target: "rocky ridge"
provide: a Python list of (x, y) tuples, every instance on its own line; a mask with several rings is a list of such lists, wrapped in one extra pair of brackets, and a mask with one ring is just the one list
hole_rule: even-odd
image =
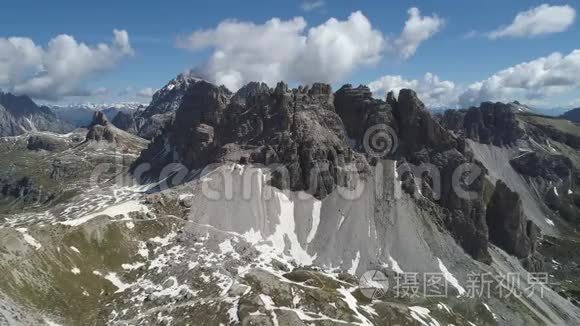
[(28, 96), (22, 95), (16, 95), (9, 93), (4, 93), (0, 91), (0, 137), (5, 136), (14, 136), (23, 134), (27, 132), (36, 130), (41, 131), (47, 131), (59, 133), (64, 133), (72, 130), (73, 127), (62, 121), (46, 106), (38, 106)]
[(187, 91), (194, 85), (203, 80), (189, 73), (184, 73), (171, 80), (163, 87), (155, 92), (149, 105), (143, 109), (126, 111), (117, 119), (113, 119), (112, 123), (120, 129), (133, 133), (143, 138), (150, 140), (161, 133), (162, 129), (174, 119), (175, 113), (180, 106)]
[(580, 108), (577, 108), (570, 110), (560, 116), (561, 118), (569, 120), (576, 123), (580, 123)]
[(506, 104), (499, 102), (495, 103), (489, 102), (484, 102), (478, 107), (472, 107), (466, 110), (449, 110), (445, 111), (441, 119), (442, 125), (448, 129), (465, 136), (465, 137), (484, 144), (492, 144), (497, 146), (512, 145), (524, 135), (516, 120), (516, 114), (522, 111), (519, 104), (511, 103)]
[(110, 121), (113, 121), (118, 114), (121, 113), (132, 115), (137, 111), (145, 109), (145, 104), (134, 102), (121, 102), (119, 103), (101, 103), (103, 104), (86, 103), (59, 105), (53, 105), (49, 106), (52, 112), (61, 120), (77, 128), (82, 128), (91, 124), (93, 116), (96, 111), (100, 111), (104, 113)]
[[(344, 172), (347, 166), (354, 166), (359, 175), (368, 176), (377, 159), (363, 150), (365, 131), (375, 125), (387, 125), (395, 134), (398, 147), (386, 156), (400, 160), (404, 190), (416, 198), (425, 198), (441, 212), (441, 221), (467, 253), (476, 259), (488, 263), (492, 262), (488, 252), (488, 230), (484, 192), (486, 186), (485, 167), (473, 159), (464, 141), (446, 130), (433, 118), (412, 90), (402, 90), (396, 100), (391, 93), (386, 101), (374, 99), (367, 87), (346, 85), (333, 94), (328, 85), (320, 84), (292, 89), (280, 82), (273, 90), (251, 85), (255, 92), (236, 94), (232, 97), (221, 87), (200, 80), (187, 91), (173, 121), (161, 135), (155, 138), (149, 147), (136, 162), (134, 168), (146, 162), (152, 165), (152, 179), (166, 164), (180, 163), (189, 171), (196, 171), (211, 163), (230, 162), (245, 164), (282, 164), (289, 173), (288, 178), (274, 178), (271, 183), (281, 189), (309, 192), (317, 198), (324, 198), (337, 188), (350, 186), (348, 177)], [(484, 141), (503, 143), (514, 142), (518, 134), (517, 124), (503, 122), (513, 118), (512, 111), (500, 105), (485, 105), (472, 115), (482, 118), (478, 124), (468, 123), (468, 130), (475, 136), (480, 130)], [(460, 182), (460, 187), (474, 196), (462, 199), (454, 190), (454, 171), (466, 165), (476, 166), (481, 173), (469, 183)], [(429, 175), (429, 171), (419, 171), (416, 176), (412, 167), (431, 165), (440, 173), (441, 190), (435, 194), (434, 175)]]

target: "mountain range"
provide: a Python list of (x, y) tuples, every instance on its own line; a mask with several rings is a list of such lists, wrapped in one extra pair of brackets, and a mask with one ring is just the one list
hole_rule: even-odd
[(143, 109), (145, 106), (140, 103), (128, 102), (126, 103), (102, 104), (94, 104), (90, 103), (82, 104), (72, 104), (61, 106), (54, 105), (49, 107), (57, 117), (67, 123), (76, 127), (83, 127), (87, 126), (91, 123), (93, 116), (96, 111), (100, 111), (104, 113), (109, 120), (113, 120), (119, 112), (129, 113), (130, 112)]
[(61, 120), (46, 106), (37, 106), (28, 96), (22, 95), (18, 96), (13, 94), (0, 92), (0, 136), (12, 136), (22, 134), (28, 131), (36, 130), (43, 131), (51, 131), (59, 133), (63, 133), (72, 130), (72, 126)]
[[(251, 82), (235, 92), (190, 75), (179, 75), (156, 93), (148, 107), (120, 111), (112, 115), (92, 110), (91, 121), (71, 132), (50, 108), (36, 106), (27, 96), (1, 95), (0, 130), (3, 136), (0, 181), (0, 318), (10, 325), (188, 325), (580, 325), (578, 227), (580, 223), (580, 124), (562, 118), (539, 115), (520, 103), (485, 102), (470, 108), (430, 113), (414, 90), (404, 89), (383, 99), (374, 98), (368, 86), (346, 84), (335, 91), (323, 82), (292, 88), (280, 81), (273, 89), (261, 82)], [(475, 277), (488, 276), (489, 292), (476, 294)]]

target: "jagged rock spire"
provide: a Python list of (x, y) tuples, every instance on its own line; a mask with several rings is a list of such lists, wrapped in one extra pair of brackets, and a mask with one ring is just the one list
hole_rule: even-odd
[(103, 112), (99, 111), (96, 111), (94, 114), (92, 124), (91, 122), (91, 126), (97, 125), (106, 126), (110, 123), (109, 122), (106, 116)]
[(99, 141), (116, 142), (116, 136), (115, 127), (111, 125), (103, 112), (98, 111), (93, 115), (93, 120), (90, 126), (86, 136), (86, 141)]

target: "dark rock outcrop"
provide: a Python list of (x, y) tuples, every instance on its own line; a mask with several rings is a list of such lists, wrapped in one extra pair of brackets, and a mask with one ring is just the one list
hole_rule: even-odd
[(36, 134), (32, 135), (28, 138), (27, 147), (30, 150), (36, 150), (57, 151), (65, 150), (68, 146), (67, 142), (63, 139), (58, 137), (46, 134)]
[(458, 144), (455, 138), (438, 123), (435, 120), (427, 110), (414, 91), (409, 89), (402, 89), (399, 93), (398, 99), (394, 107), (394, 115), (398, 122), (400, 141), (404, 144), (402, 147), (404, 153), (411, 154), (416, 152), (424, 148), (428, 148), (437, 151), (444, 151), (456, 148)]
[[(392, 92), (388, 94), (386, 102), (373, 99), (369, 89), (365, 85), (354, 88), (350, 85), (345, 85), (335, 93), (335, 107), (344, 122), (348, 136), (360, 145), (366, 130), (376, 125), (385, 124), (391, 128), (398, 146), (392, 156), (403, 156), (409, 166), (420, 166), (428, 163), (437, 170), (430, 173), (440, 173), (441, 185), (439, 196), (435, 199), (432, 192), (440, 190), (434, 188), (432, 177), (427, 170), (423, 175), (414, 176), (412, 168), (401, 176), (403, 191), (415, 196), (420, 186), (424, 197), (429, 197), (443, 209), (445, 226), (449, 229), (465, 251), (477, 259), (486, 262), (490, 262), (490, 257), (487, 251), (487, 226), (485, 220), (485, 206), (483, 202), (483, 174), (486, 170), (481, 167), (482, 175), (468, 185), (455, 185), (465, 187), (465, 190), (476, 194), (475, 198), (466, 199), (459, 197), (453, 188), (453, 173), (460, 165), (474, 162), (463, 153), (464, 145), (440, 125), (431, 115), (413, 90), (400, 90), (398, 101)], [(419, 185), (414, 179), (423, 179)]]
[(46, 191), (40, 186), (35, 183), (29, 177), (22, 177), (15, 180), (0, 180), (0, 202), (8, 203), (13, 206), (32, 205), (38, 205), (46, 203), (54, 199), (55, 195)]
[(571, 177), (574, 167), (570, 159), (562, 155), (552, 155), (536, 152), (528, 152), (520, 155), (511, 160), (510, 163), (518, 173), (530, 177), (535, 178), (539, 177), (545, 180), (555, 182), (559, 182), (563, 180), (569, 181)]
[[(151, 102), (145, 109), (136, 111), (130, 116), (121, 117), (119, 121), (114, 121), (115, 126), (122, 130), (135, 134), (142, 138), (150, 140), (161, 134), (164, 129), (172, 124), (177, 110), (181, 107), (184, 102), (184, 98), (191, 89), (198, 83), (208, 83), (203, 80), (194, 76), (190, 74), (181, 74), (167, 83), (164, 87), (160, 89), (153, 95)], [(231, 92), (224, 87), (220, 87), (227, 97), (231, 97)]]
[(568, 111), (560, 116), (562, 118), (576, 123), (580, 123), (580, 108), (576, 108), (569, 111)]
[(574, 189), (580, 185), (580, 174), (574, 166), (572, 161), (567, 157), (563, 155), (548, 154), (543, 152), (527, 152), (509, 161), (517, 172), (521, 174), (534, 184), (538, 192), (542, 195), (545, 202), (549, 208), (558, 213), (565, 219), (576, 224), (580, 222), (580, 203), (579, 198)]
[(465, 115), (463, 127), (465, 131), (465, 135), (469, 138), (484, 144), (491, 144), (499, 146), (514, 144), (516, 140), (523, 136), (523, 132), (518, 125), (515, 114), (510, 105), (499, 103), (483, 102), (480, 107), (473, 107), (469, 109)]
[(254, 97), (259, 94), (267, 93), (271, 90), (265, 83), (251, 82), (241, 88), (233, 95), (231, 99), (231, 103), (235, 103), (240, 105), (245, 106), (248, 99)]
[(487, 209), (486, 217), (489, 230), (489, 237), (490, 241), (507, 252), (519, 258), (525, 258), (531, 255), (535, 250), (535, 245), (539, 231), (538, 227), (531, 221), (527, 220), (523, 212), (522, 203), (519, 194), (510, 190), (503, 181), (499, 180), (496, 183), (495, 189)]
[[(287, 178), (280, 175), (271, 182), (282, 188), (296, 190), (306, 190), (318, 197), (324, 197), (337, 186), (345, 182), (339, 171), (345, 164), (357, 161), (357, 155), (349, 146), (341, 119), (334, 111), (333, 98), (330, 86), (322, 84), (315, 84), (310, 88), (288, 89), (287, 84), (279, 83), (274, 90), (267, 90), (263, 87), (245, 100), (245, 106), (239, 102), (231, 103), (229, 93), (221, 87), (201, 81), (188, 90), (173, 122), (161, 136), (156, 138), (149, 148), (144, 152), (136, 164), (149, 162), (160, 167), (165, 164), (176, 161), (191, 169), (201, 168), (209, 163), (229, 161), (266, 164), (283, 164), (288, 170)], [(171, 154), (163, 159), (153, 159), (158, 153), (163, 151), (167, 145)]]
[(112, 125), (103, 113), (99, 111), (95, 112), (92, 124), (88, 127), (89, 131), (88, 130), (86, 137), (86, 141), (106, 141), (112, 143), (116, 141), (116, 134)]
[[(542, 140), (542, 144), (546, 139), (556, 141), (567, 145), (573, 148), (573, 149), (580, 150), (580, 136), (578, 133), (570, 132), (560, 127), (546, 123), (535, 123), (532, 121), (528, 121), (528, 126), (529, 130), (526, 130), (537, 139)], [(552, 124), (553, 123), (557, 124), (562, 121), (569, 123), (571, 123), (567, 121), (549, 117), (548, 119), (553, 120)]]
[(440, 118), (440, 122), (443, 127), (449, 130), (459, 134), (463, 134), (463, 128), (464, 120), (467, 110), (456, 110), (450, 109), (444, 111)]
[(18, 123), (14, 117), (0, 104), (0, 137), (19, 135), (27, 131), (26, 129)]
[[(347, 165), (354, 166), (360, 175), (366, 175), (370, 167), (378, 162), (376, 158), (366, 154), (362, 145), (367, 129), (377, 125), (386, 125), (393, 132), (399, 147), (389, 154), (409, 165), (428, 165), (437, 171), (428, 170), (413, 176), (416, 171), (412, 169), (402, 175), (403, 190), (418, 198), (422, 197), (438, 207), (440, 215), (436, 217), (470, 256), (485, 263), (492, 262), (488, 250), (488, 222), (496, 222), (486, 218), (487, 197), (484, 201), (487, 171), (480, 163), (474, 160), (463, 140), (441, 126), (431, 115), (413, 90), (401, 90), (397, 100), (391, 92), (386, 101), (373, 99), (368, 87), (346, 85), (333, 94), (329, 85), (320, 84), (292, 89), (282, 82), (273, 90), (256, 83), (248, 86), (243, 93), (232, 96), (226, 89), (203, 81), (197, 81), (189, 87), (174, 118), (141, 155), (133, 166), (135, 171), (143, 164), (151, 164), (151, 169), (143, 176), (154, 180), (168, 163), (180, 163), (189, 171), (196, 171), (210, 163), (233, 162), (244, 164), (280, 164), (286, 168), (288, 176), (275, 174), (271, 184), (282, 189), (303, 190), (323, 199), (338, 186), (349, 186), (349, 180), (342, 171)], [(499, 238), (506, 238), (509, 243), (519, 243), (519, 233), (509, 233)], [(440, 189), (433, 183), (436, 176), (430, 173), (440, 173)], [(509, 131), (498, 137), (501, 141), (514, 137)], [(500, 131), (509, 123), (493, 123)], [(458, 168), (463, 172), (456, 176)]]
[(524, 135), (524, 131), (519, 127), (516, 117), (516, 113), (528, 112), (528, 108), (516, 102), (506, 104), (499, 102), (495, 103), (489, 102), (484, 102), (478, 107), (472, 107), (468, 109), (454, 110), (446, 110), (439, 118), (442, 126), (460, 136), (465, 137), (484, 144), (492, 144), (497, 146), (512, 145)]
[[(424, 196), (440, 206), (443, 213), (442, 219), (445, 226), (469, 255), (476, 259), (486, 263), (491, 263), (491, 258), (488, 252), (488, 232), (485, 216), (485, 204), (483, 196), (484, 191), (486, 170), (479, 162), (473, 160), (471, 153), (467, 151), (463, 140), (455, 136), (449, 131), (442, 127), (427, 110), (414, 91), (405, 89), (399, 92), (399, 97), (396, 101), (393, 96), (388, 97), (388, 101), (394, 109), (394, 114), (399, 132), (399, 155), (403, 156), (408, 163), (416, 167), (424, 166), (427, 170), (414, 172), (422, 175), (410, 175), (417, 180), (421, 178), (422, 182), (403, 182), (406, 192), (414, 192), (419, 189)], [(440, 179), (440, 185), (438, 190), (433, 181), (436, 176)], [(458, 179), (455, 175), (458, 170), (463, 172)]]
[(527, 152), (509, 161), (516, 171), (526, 177), (529, 181), (533, 183), (538, 191), (543, 197), (545, 203), (554, 211), (568, 221), (576, 224), (580, 222), (580, 196), (571, 189), (576, 189), (580, 183), (580, 174), (570, 159), (563, 155), (548, 154), (543, 152)]
[(115, 116), (111, 121), (111, 122), (115, 127), (133, 134), (138, 134), (138, 129), (137, 124), (135, 118), (135, 112), (129, 112), (119, 111)]
[(355, 141), (358, 146), (362, 144), (365, 131), (369, 130), (372, 126), (384, 124), (392, 128), (396, 128), (396, 123), (393, 114), (393, 108), (387, 103), (373, 98), (369, 88), (366, 86), (361, 85), (355, 88), (348, 84), (340, 88), (336, 93), (334, 97), (334, 104), (336, 111), (342, 119), (345, 125), (348, 136)]
[[(488, 226), (485, 219), (486, 209), (483, 196), (484, 192), (486, 170), (480, 163), (471, 159), (455, 149), (445, 151), (432, 154), (430, 163), (435, 165), (439, 171), (441, 180), (440, 198), (438, 202), (444, 209), (444, 221), (446, 228), (450, 230), (456, 240), (473, 258), (489, 264), (491, 260), (488, 251)], [(459, 179), (455, 181), (455, 172), (464, 170)], [(473, 180), (466, 181), (473, 176)]]
[(40, 112), (50, 114), (50, 110), (46, 107), (41, 107), (37, 106), (31, 98), (27, 96), (23, 95), (17, 95), (9, 93), (4, 93), (0, 92), (0, 105), (4, 106), (14, 117), (27, 116), (42, 113)]

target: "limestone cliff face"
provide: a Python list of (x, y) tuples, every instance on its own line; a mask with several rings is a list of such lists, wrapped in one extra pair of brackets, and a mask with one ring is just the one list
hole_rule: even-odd
[[(400, 92), (397, 100), (391, 95), (389, 101), (394, 108), (394, 115), (396, 119), (400, 143), (399, 154), (406, 161), (415, 166), (429, 165), (434, 168), (438, 176), (433, 175), (429, 172), (413, 176), (415, 180), (422, 177), (422, 183), (414, 188), (420, 187), (421, 193), (439, 206), (443, 213), (442, 219), (445, 226), (467, 253), (477, 260), (489, 263), (491, 259), (488, 252), (488, 227), (485, 220), (485, 204), (483, 200), (485, 169), (481, 164), (473, 159), (471, 153), (466, 150), (464, 141), (445, 129), (432, 117), (414, 91), (403, 88)], [(462, 176), (458, 178), (455, 172), (462, 169), (466, 170), (461, 175), (474, 173), (475, 177), (471, 182), (466, 182), (466, 177)], [(433, 180), (436, 176), (440, 178), (440, 188), (436, 190)], [(439, 192), (437, 198), (432, 197), (434, 190)], [(471, 195), (465, 197), (466, 192)]]
[(438, 151), (445, 151), (451, 149), (456, 148), (458, 144), (456, 139), (438, 123), (434, 120), (430, 113), (414, 91), (407, 89), (402, 89), (400, 93), (394, 109), (394, 114), (397, 119), (400, 131), (399, 134), (402, 142), (405, 146), (405, 153), (410, 154), (416, 152), (422, 149), (427, 148)]
[(373, 98), (369, 88), (363, 85), (353, 88), (352, 85), (344, 85), (335, 93), (334, 100), (334, 104), (336, 111), (340, 116), (345, 125), (346, 131), (350, 138), (356, 141), (357, 145), (361, 145), (365, 131), (375, 125), (384, 124), (393, 128), (397, 128), (393, 112), (393, 107), (388, 103)]
[(528, 258), (534, 254), (537, 237), (539, 233), (538, 227), (531, 221), (527, 220), (524, 214), (520, 197), (516, 192), (511, 191), (503, 181), (498, 180), (492, 197), (487, 209), (486, 217), (489, 228), (490, 241), (511, 254), (519, 258)]
[[(382, 159), (396, 159), (404, 172), (399, 176), (403, 191), (412, 197), (434, 207), (439, 213), (434, 216), (453, 236), (466, 252), (474, 258), (487, 263), (492, 262), (487, 248), (491, 238), (495, 242), (505, 239), (501, 247), (520, 258), (532, 255), (534, 238), (524, 215), (519, 216), (522, 227), (514, 231), (489, 215), (502, 204), (495, 196), (488, 208), (489, 197), (484, 201), (484, 192), (494, 192), (486, 177), (487, 169), (474, 158), (460, 132), (453, 132), (443, 127), (453, 120), (456, 127), (461, 127), (466, 135), (491, 144), (507, 144), (516, 141), (521, 131), (513, 118), (513, 111), (498, 104), (484, 104), (479, 108), (457, 114), (448, 113), (441, 123), (434, 119), (413, 90), (402, 89), (397, 99), (391, 92), (386, 100), (375, 99), (366, 86), (345, 85), (334, 94), (329, 85), (317, 83), (309, 87), (290, 88), (282, 82), (272, 89), (263, 84), (250, 83), (232, 95), (226, 88), (201, 80), (189, 85), (174, 117), (141, 155), (134, 165), (134, 169), (144, 163), (151, 164), (152, 169), (144, 176), (154, 179), (167, 164), (179, 163), (189, 171), (197, 171), (212, 163), (231, 162), (242, 164), (281, 164), (289, 175), (274, 174), (271, 184), (278, 188), (307, 192), (320, 199), (327, 197), (339, 186), (351, 186), (346, 170), (354, 170), (364, 177), (372, 177), (372, 168)], [(364, 151), (365, 133), (377, 124), (388, 127), (396, 143), (390, 152), (380, 159)], [(417, 171), (406, 167), (429, 165), (437, 171)], [(526, 234), (525, 244), (521, 244), (522, 234)], [(493, 194), (500, 197), (503, 187)]]
[(519, 127), (516, 117), (517, 108), (515, 103), (510, 103), (506, 104), (502, 103), (483, 102), (480, 106), (462, 110), (447, 110), (441, 118), (441, 122), (444, 127), (466, 137), (484, 144), (492, 144), (497, 146), (512, 145), (524, 135), (524, 131)]
[[(244, 94), (233, 95), (239, 100), (231, 102), (227, 92), (222, 88), (202, 81), (196, 84), (185, 96), (182, 106), (177, 110), (175, 119), (164, 134), (154, 140), (152, 144), (137, 163), (148, 162), (161, 166), (170, 162), (178, 162), (190, 169), (199, 169), (210, 163), (229, 161), (246, 163), (283, 164), (289, 172), (288, 178), (282, 178), (272, 181), (281, 187), (296, 190), (307, 190), (316, 196), (323, 197), (333, 191), (338, 184), (344, 184), (339, 169), (349, 163), (359, 162), (364, 169), (364, 162), (361, 155), (354, 152), (348, 142), (342, 121), (335, 111), (333, 103), (333, 95), (328, 85), (316, 84), (309, 88), (289, 89), (285, 83), (279, 83), (275, 89), (257, 88), (250, 95)], [(152, 159), (157, 153), (166, 149), (166, 144), (171, 154), (161, 159)]]
[(137, 123), (135, 117), (136, 112), (127, 112), (121, 111), (112, 119), (111, 123), (118, 128), (133, 134), (138, 134), (138, 128)]
[[(366, 131), (376, 125), (385, 125), (395, 132), (398, 144), (387, 157), (400, 159), (405, 164), (431, 164), (441, 171), (442, 187), (440, 196), (432, 196), (432, 176), (426, 175), (425, 180), (420, 186), (425, 196), (442, 210), (444, 224), (468, 253), (477, 259), (489, 262), (487, 250), (487, 226), (485, 222), (485, 206), (482, 199), (483, 179), (482, 175), (471, 184), (459, 185), (476, 194), (474, 198), (464, 199), (458, 196), (453, 189), (453, 172), (462, 164), (475, 163), (464, 150), (463, 142), (447, 131), (434, 120), (413, 91), (402, 90), (397, 100), (393, 97), (387, 102), (373, 98), (368, 88), (346, 85), (333, 94), (329, 85), (320, 84), (292, 89), (280, 82), (273, 90), (254, 84), (231, 97), (227, 90), (200, 80), (187, 91), (172, 123), (156, 138), (135, 164), (150, 163), (153, 167), (152, 176), (169, 163), (180, 163), (190, 170), (200, 169), (211, 163), (222, 162), (282, 164), (288, 172), (288, 177), (275, 177), (271, 184), (283, 189), (304, 190), (319, 198), (324, 198), (339, 186), (350, 186), (348, 176), (344, 172), (347, 165), (366, 177), (378, 158), (367, 155), (362, 145)], [(407, 173), (402, 176), (404, 184), (410, 185), (421, 177)], [(412, 193), (413, 186), (409, 186), (407, 190)]]

